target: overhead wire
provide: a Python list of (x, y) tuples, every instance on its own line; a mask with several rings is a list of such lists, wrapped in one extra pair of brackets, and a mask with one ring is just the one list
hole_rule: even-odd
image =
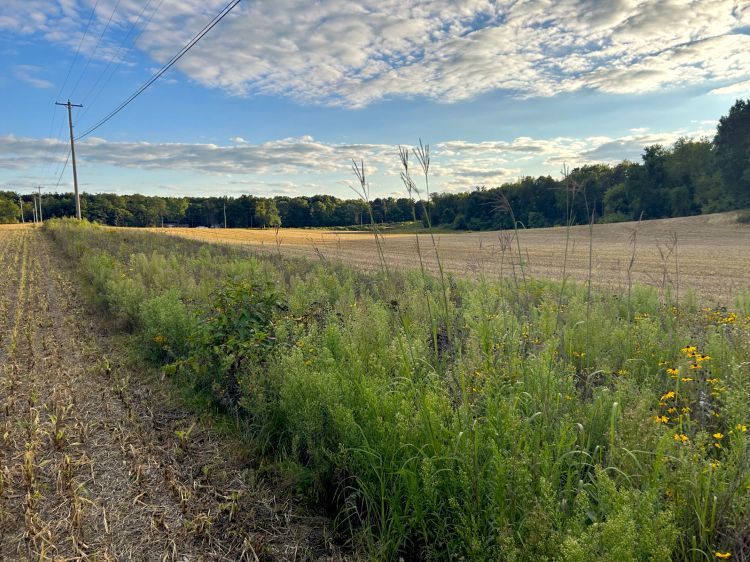
[[(83, 110), (79, 117), (82, 120), (85, 116), (95, 104), (124, 61), (126, 53), (122, 52), (129, 37), (140, 21), (147, 8), (151, 5), (152, 0), (148, 0), (138, 17), (133, 24), (121, 44), (114, 58), (110, 60), (104, 71), (99, 77), (96, 82), (83, 98), (81, 102), (84, 106)], [(160, 0), (156, 7), (152, 12), (140, 30), (131, 41), (132, 48), (148, 27), (165, 0)], [(101, 80), (110, 68), (115, 59), (117, 59), (117, 63), (109, 74), (104, 82), (91, 100), (88, 104), (88, 99), (96, 86)]]
[[(82, 35), (79, 41), (73, 58), (69, 66), (63, 82), (56, 97), (57, 100), (66, 86), (79, 55), (81, 48), (89, 30), (97, 9), (100, 0), (96, 1), (91, 11)], [(53, 163), (56, 159), (54, 155), (56, 147), (52, 146), (50, 152), (51, 157), (48, 161), (42, 173), (42, 177), (46, 177)], [(51, 138), (57, 116), (56, 106), (52, 106), (51, 113), (51, 118), (49, 130), (47, 138)], [(53, 138), (59, 138), (62, 131), (64, 120), (62, 121), (57, 135)]]
[(76, 138), (76, 140), (84, 138), (110, 120), (127, 106), (160, 77), (166, 72), (188, 52), (212, 29), (231, 12), (241, 0), (231, 0), (222, 10), (169, 61), (146, 82), (98, 122)]
[(117, 1), (113, 9), (105, 26), (99, 36), (99, 38), (94, 48), (91, 52), (84, 67), (68, 97), (73, 97), (79, 85), (89, 66), (100, 46), (103, 38), (110, 25), (115, 14), (120, 4), (121, 0), (117, 0)]

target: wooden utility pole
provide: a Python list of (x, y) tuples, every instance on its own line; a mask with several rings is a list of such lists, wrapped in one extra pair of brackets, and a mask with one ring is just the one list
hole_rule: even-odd
[(66, 103), (55, 102), (55, 105), (66, 106), (68, 110), (71, 153), (73, 174), (75, 198), (76, 210), (76, 218), (81, 221), (81, 210), (77, 174), (74, 140), (72, 117), (72, 107), (84, 107), (80, 104), (72, 104), (69, 99)]
[(41, 201), (42, 203), (41, 196), (41, 186), (38, 186), (38, 204), (39, 222), (43, 222), (42, 208)]
[(23, 200), (21, 195), (20, 194), (18, 195), (21, 214), (21, 222), (24, 223), (25, 223), (24, 215)]

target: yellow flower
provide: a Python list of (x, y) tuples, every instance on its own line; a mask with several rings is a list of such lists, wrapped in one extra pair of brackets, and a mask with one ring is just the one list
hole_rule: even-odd
[(732, 556), (730, 552), (722, 552), (716, 551), (715, 553), (715, 557), (721, 559), (728, 559)]
[(721, 449), (722, 447), (722, 445), (721, 444), (717, 442), (718, 443), (714, 443), (714, 447), (717, 448)]
[(735, 429), (742, 433), (748, 432), (747, 431), (747, 426), (743, 424), (737, 424), (735, 427)]
[(687, 413), (691, 412), (691, 408), (687, 406), (685, 406), (681, 408), (681, 410), (683, 413)]
[(676, 396), (674, 391), (668, 391), (668, 392), (662, 395), (660, 399), (662, 401), (674, 398)]
[(695, 353), (697, 350), (698, 349), (694, 346), (686, 346), (681, 349), (681, 352), (688, 354), (689, 353)]
[(701, 362), (710, 360), (712, 358), (708, 355), (705, 354), (701, 355), (697, 355), (695, 358), (697, 362)]
[(693, 378), (689, 377), (682, 377), (681, 380), (681, 382), (690, 382), (694, 380)]
[(716, 383), (720, 379), (714, 378), (707, 378), (706, 381), (707, 383), (712, 384)]
[(724, 434), (720, 433), (722, 432), (716, 432), (718, 433), (714, 433), (713, 436), (714, 438), (720, 440), (724, 438)]
[(715, 469), (719, 467), (721, 463), (717, 460), (713, 460), (709, 462), (710, 467)]
[(671, 414), (671, 413), (675, 413), (677, 411), (676, 407), (671, 407), (667, 409), (667, 412)]
[(690, 441), (689, 440), (688, 436), (684, 434), (678, 433), (679, 434), (674, 434), (673, 438), (676, 442), (680, 442), (684, 443), (688, 441)]
[(658, 423), (668, 423), (669, 419), (667, 416), (663, 415), (658, 415), (653, 419)]
[(670, 375), (678, 375), (679, 371), (679, 368), (669, 368), (665, 371)]
[(699, 369), (702, 367), (698, 364), (691, 364), (690, 367), (690, 369), (695, 370)]

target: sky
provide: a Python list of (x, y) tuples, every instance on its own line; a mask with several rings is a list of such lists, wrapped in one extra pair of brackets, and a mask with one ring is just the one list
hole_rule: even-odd
[[(737, 0), (464, 0), (242, 1), (168, 72), (112, 119), (75, 143), (81, 191), (164, 195), (310, 195), (321, 193), (353, 198), (351, 159), (365, 162), (371, 196), (404, 196), (397, 147), (430, 144), (430, 190), (465, 191), (481, 185), (492, 187), (529, 175), (561, 175), (562, 168), (639, 159), (645, 145), (671, 143), (681, 136), (713, 136), (718, 120), (738, 97), (750, 97), (750, 2)], [(53, 105), (68, 100), (84, 106), (72, 110), (76, 136), (84, 134), (154, 74), (224, 8), (228, 0), (3, 0), (0, 4), (0, 188), (27, 193), (38, 185), (51, 192), (72, 190), (66, 108)]]

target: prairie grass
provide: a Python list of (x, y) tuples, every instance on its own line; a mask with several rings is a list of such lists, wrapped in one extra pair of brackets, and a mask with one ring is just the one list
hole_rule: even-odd
[(738, 297), (739, 310), (702, 306), (693, 299), (663, 300), (657, 290), (633, 283), (625, 293), (602, 290), (564, 278), (562, 283), (538, 281), (522, 270), (523, 280), (465, 279), (443, 271), (436, 277), (423, 270), (361, 273), (334, 261), (318, 263), (276, 255), (254, 256), (244, 250), (137, 231), (117, 231), (65, 221), (50, 221), (46, 227), (65, 253), (80, 264), (92, 305), (132, 335), (133, 347), (177, 382), (212, 400), (244, 424), (248, 440), (288, 478), (309, 504), (337, 519), (338, 538), (378, 560), (711, 560), (725, 552), (740, 560), (750, 557), (750, 321), (746, 295)]

